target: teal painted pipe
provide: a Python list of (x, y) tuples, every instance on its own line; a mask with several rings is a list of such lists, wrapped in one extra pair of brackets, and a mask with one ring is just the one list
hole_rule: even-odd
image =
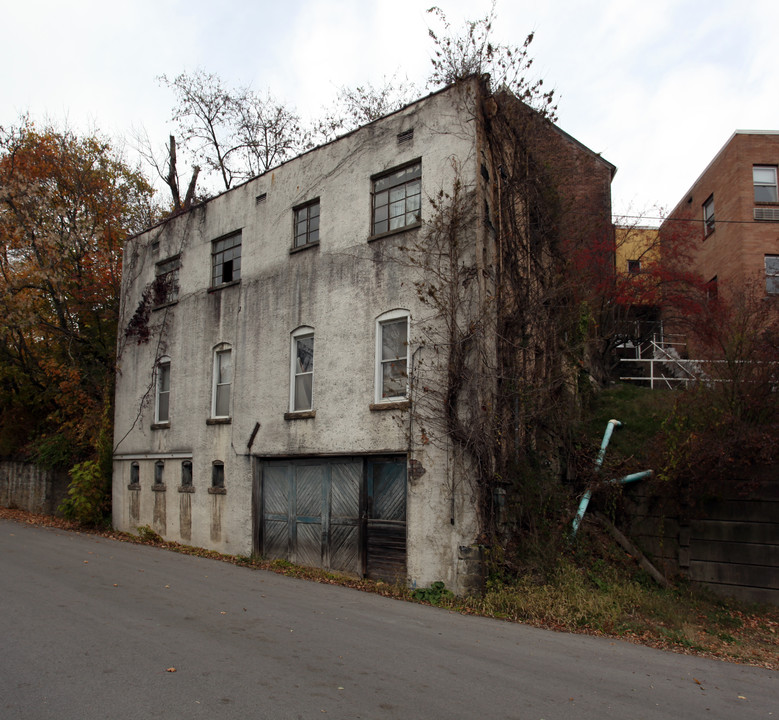
[[(584, 494), (582, 498), (576, 515), (573, 521), (572, 530), (572, 536), (575, 537), (587, 508), (593, 492), (589, 488)], [(637, 481), (653, 475), (652, 469), (626, 475), (621, 478), (611, 480), (610, 483), (618, 483), (625, 484)]]
[[(622, 426), (621, 422), (615, 419), (609, 420), (604, 434), (599, 453), (595, 462), (596, 468), (600, 469), (602, 465), (608, 445), (614, 430)], [(572, 537), (575, 537), (592, 496), (592, 490), (588, 488), (582, 497), (575, 517), (572, 526)], [(609, 481), (613, 483), (618, 482), (624, 484), (636, 481), (652, 475), (653, 470), (647, 470), (627, 475), (621, 478)]]
[(603, 460), (605, 456), (606, 450), (614, 430), (615, 429), (622, 426), (621, 422), (615, 419), (608, 420), (608, 422), (606, 430), (604, 434), (600, 450), (595, 463), (598, 468), (602, 467)]

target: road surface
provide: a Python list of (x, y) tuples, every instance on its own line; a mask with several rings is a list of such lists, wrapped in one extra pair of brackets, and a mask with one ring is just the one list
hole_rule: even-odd
[(494, 620), (463, 616), (438, 609), (138, 545), (0, 520), (0, 719), (270, 718), (463, 719), (502, 718), (533, 720), (627, 718), (779, 718), (779, 686), (776, 672), (696, 657), (674, 654), (608, 639), (552, 632)]

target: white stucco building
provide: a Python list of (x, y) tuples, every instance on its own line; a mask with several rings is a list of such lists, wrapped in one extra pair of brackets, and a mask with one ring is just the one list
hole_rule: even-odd
[(421, 438), (411, 408), (436, 351), (425, 339), (436, 322), (413, 285), (422, 270), (406, 261), (406, 246), (423, 240), (439, 191), (447, 191), (458, 178), (474, 199), (474, 220), (461, 241), (485, 277), (472, 292), (489, 293), (489, 269), (494, 260), (495, 229), (489, 221), (492, 168), (484, 146), (481, 85), (476, 79), (434, 94), (291, 161), (164, 222), (128, 242), (125, 251), (116, 402), (113, 501), (114, 526), (129, 533), (146, 524), (168, 539), (234, 554), (258, 553), (299, 563), (424, 586), (440, 579), (455, 590), (467, 589), (475, 570), (468, 550), (481, 530), (470, 484), (456, 480), (446, 444)]

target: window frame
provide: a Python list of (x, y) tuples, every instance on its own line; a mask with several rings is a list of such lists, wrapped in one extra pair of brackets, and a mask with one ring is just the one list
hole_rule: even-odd
[(179, 287), (179, 282), (181, 263), (181, 254), (179, 253), (156, 263), (155, 268), (155, 307), (157, 308), (169, 305), (174, 304), (178, 301)]
[[(777, 175), (777, 165), (753, 165), (753, 180), (754, 200), (756, 204), (775, 204), (779, 203), (779, 185)], [(757, 171), (770, 171), (774, 177), (772, 182), (758, 181), (755, 176)], [(773, 190), (772, 199), (758, 199), (758, 188), (768, 188)]]
[[(779, 295), (779, 254), (765, 254), (764, 259), (766, 290), (767, 295)], [(775, 262), (776, 267), (769, 272), (769, 259)]]
[(640, 259), (627, 259), (627, 273), (633, 275), (641, 273), (642, 268)]
[(132, 486), (140, 486), (140, 465), (137, 461), (133, 461), (130, 465), (130, 480), (129, 484)]
[[(298, 250), (319, 244), (320, 225), (321, 217), (321, 205), (320, 198), (318, 197), (293, 208), (293, 237), (292, 250)], [(301, 222), (305, 222), (305, 229), (303, 233), (299, 234), (299, 226)], [(311, 211), (315, 207), (317, 211), (316, 215), (312, 217)], [(311, 225), (314, 218), (316, 227), (312, 229)], [(304, 242), (298, 243), (298, 238), (304, 238)], [(312, 233), (316, 233), (315, 239), (311, 239)], [(302, 213), (306, 215), (301, 218)]]
[[(212, 386), (211, 419), (231, 419), (232, 386), (234, 377), (234, 360), (232, 352), (232, 347), (228, 345), (220, 345), (213, 350), (212, 378)], [(225, 382), (219, 382), (220, 378), (220, 371), (222, 370), (221, 359), (224, 355), (229, 355), (230, 361), (230, 372), (229, 381)], [(219, 389), (227, 387), (227, 414), (221, 415), (217, 413), (219, 402)]]
[[(420, 157), (409, 162), (378, 174), (371, 177), (371, 229), (370, 238), (379, 237), (417, 227), (421, 224), (422, 198), (422, 162)], [(395, 214), (395, 218), (404, 217), (404, 223), (391, 228), (392, 218), (392, 205), (401, 201), (401, 199), (391, 200), (391, 192), (401, 187), (405, 189), (402, 200), (404, 204), (404, 210), (402, 214)], [(406, 191), (409, 186), (418, 183), (418, 191), (409, 195)], [(377, 218), (377, 210), (386, 207), (386, 218)], [(415, 197), (419, 197), (415, 207), (409, 207), (408, 200)], [(377, 201), (386, 192), (387, 202), (377, 205)], [(413, 172), (410, 177), (404, 177), (409, 171)], [(398, 176), (396, 182), (391, 182), (394, 176)], [(381, 223), (386, 223), (386, 227), (379, 227)], [(390, 184), (381, 185), (386, 182)]]
[[(293, 413), (313, 411), (314, 407), (313, 383), (314, 377), (314, 354), (315, 350), (312, 348), (311, 371), (298, 371), (296, 361), (298, 356), (297, 352), (298, 344), (301, 340), (315, 340), (315, 335), (314, 328), (309, 326), (302, 326), (291, 333), (290, 374), (290, 393), (289, 412)], [(310, 403), (308, 407), (296, 407), (297, 393), (297, 378), (307, 376), (311, 377), (310, 384)]]
[[(242, 237), (242, 230), (237, 230), (214, 240), (211, 244), (211, 289), (215, 289), (238, 283), (241, 277)], [(225, 264), (229, 262), (230, 274), (229, 279), (225, 279)], [(230, 255), (229, 259), (224, 257)], [(217, 268), (221, 269), (217, 273)]]
[[(155, 368), (155, 406), (154, 421), (155, 425), (170, 425), (170, 402), (171, 392), (170, 388), (171, 378), (171, 361), (169, 357), (165, 356), (158, 361)], [(167, 417), (162, 418), (160, 411), (161, 407), (161, 396), (166, 395), (166, 403)], [(163, 371), (167, 371), (167, 390), (161, 389), (161, 378)]]
[[(375, 387), (374, 400), (376, 404), (381, 404), (407, 401), (410, 396), (410, 374), (409, 370), (411, 357), (410, 348), (410, 335), (411, 313), (405, 309), (397, 309), (385, 313), (376, 318), (375, 331)], [(406, 327), (406, 337), (405, 372), (406, 376), (405, 391), (398, 395), (384, 395), (384, 368), (386, 364), (399, 361), (401, 357), (383, 359), (383, 335), (385, 326), (396, 323), (400, 320), (404, 320)]]
[(715, 213), (714, 196), (713, 192), (704, 202), (702, 206), (704, 230), (704, 237), (708, 237), (715, 229)]

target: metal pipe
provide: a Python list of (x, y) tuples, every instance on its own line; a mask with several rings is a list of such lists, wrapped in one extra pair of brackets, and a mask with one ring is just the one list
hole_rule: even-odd
[(606, 430), (604, 434), (599, 453), (596, 460), (595, 464), (597, 468), (601, 468), (602, 464), (608, 444), (615, 428), (621, 427), (622, 423), (614, 418), (608, 421)]

